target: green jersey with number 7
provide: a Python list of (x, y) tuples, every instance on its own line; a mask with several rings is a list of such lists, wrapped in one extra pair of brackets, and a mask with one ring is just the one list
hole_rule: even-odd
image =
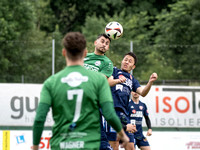
[(45, 81), (41, 92), (40, 103), (46, 104), (52, 107), (53, 118), (55, 122), (53, 129), (53, 135), (50, 141), (51, 148), (76, 149), (92, 149), (100, 146), (100, 134), (99, 107), (101, 103), (108, 102), (112, 102), (112, 98), (109, 85), (106, 78), (103, 74), (96, 72), (87, 70), (81, 66), (69, 66), (55, 75), (50, 77)]

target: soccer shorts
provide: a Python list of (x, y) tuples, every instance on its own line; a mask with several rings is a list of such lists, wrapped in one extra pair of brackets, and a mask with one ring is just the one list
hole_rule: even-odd
[(100, 115), (101, 119), (100, 118), (101, 122), (100, 120), (101, 128), (101, 139), (100, 146), (100, 150), (113, 150), (109, 143), (105, 130), (104, 125), (105, 120), (100, 110), (101, 117)]
[(134, 142), (135, 146), (137, 145), (140, 149), (141, 146), (150, 146), (148, 141), (146, 137), (142, 136), (143, 137), (135, 137), (135, 144)]
[[(115, 130), (108, 124), (106, 126), (106, 134), (109, 141), (116, 141), (117, 139), (117, 134)], [(120, 119), (122, 124), (127, 125), (129, 123), (130, 123), (128, 116), (126, 116), (123, 112), (119, 111), (116, 111), (117, 114)], [(130, 142), (133, 142), (134, 144), (134, 135), (133, 133), (125, 132), (126, 134), (129, 138)]]

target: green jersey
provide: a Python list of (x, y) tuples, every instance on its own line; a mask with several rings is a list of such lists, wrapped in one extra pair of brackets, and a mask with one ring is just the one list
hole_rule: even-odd
[(51, 105), (53, 117), (55, 123), (53, 127), (53, 135), (50, 141), (51, 147), (53, 149), (99, 149), (100, 141), (100, 120), (99, 107), (101, 103), (108, 102), (113, 102), (109, 86), (107, 80), (103, 74), (92, 71), (87, 70), (81, 66), (70, 66), (51, 77), (46, 80), (43, 86), (40, 99), (40, 103)]
[(113, 64), (112, 62), (107, 56), (103, 55), (97, 55), (93, 53), (88, 53), (86, 57), (84, 59), (84, 67), (88, 70), (90, 70), (103, 73), (105, 75), (108, 77), (110, 77), (112, 75), (113, 71)]

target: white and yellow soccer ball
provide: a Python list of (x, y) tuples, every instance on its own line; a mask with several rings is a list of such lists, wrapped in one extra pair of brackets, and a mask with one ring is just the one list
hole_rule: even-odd
[(114, 40), (119, 39), (123, 34), (123, 27), (122, 26), (119, 22), (113, 21), (111, 22), (110, 22), (106, 25), (105, 30), (105, 34), (109, 37)]

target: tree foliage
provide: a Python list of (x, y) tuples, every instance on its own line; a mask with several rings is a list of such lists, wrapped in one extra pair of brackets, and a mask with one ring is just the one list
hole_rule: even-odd
[(0, 70), (1, 82), (19, 82), (18, 76), (25, 76), (25, 82), (43, 82), (45, 78), (51, 75), (52, 69), (52, 40), (55, 39), (55, 73), (66, 66), (63, 56), (61, 55), (62, 47), (61, 41), (66, 32), (73, 31), (80, 31), (86, 36), (87, 42), (87, 47), (90, 52), (94, 51), (94, 41), (99, 33), (104, 33), (104, 29), (107, 23), (111, 21), (117, 21), (121, 23), (124, 29), (123, 36), (117, 40), (112, 40), (109, 51), (105, 54), (113, 61), (114, 65), (120, 68), (121, 61), (124, 54), (130, 51), (130, 43), (133, 42), (133, 52), (138, 56), (138, 63), (132, 74), (140, 80), (148, 80), (149, 76), (152, 72), (157, 72), (160, 80), (173, 79), (199, 79), (200, 70), (198, 66), (200, 62), (199, 58), (200, 50), (200, 35), (198, 34), (200, 30), (200, 13), (199, 0), (169, 0), (165, 1), (153, 0), (113, 0), (101, 1), (85, 0), (81, 1), (77, 0), (43, 0), (39, 1), (17, 0), (12, 1), (8, 0), (0, 0)]
[(198, 75), (200, 72), (200, 68), (197, 66), (200, 62), (199, 57), (200, 53), (200, 49), (199, 45), (200, 41), (200, 34), (196, 34), (200, 32), (199, 24), (200, 26), (200, 6), (199, 8), (200, 1), (196, 0), (189, 1), (184, 0), (176, 2), (178, 3), (169, 6), (171, 11), (163, 10), (162, 13), (156, 16), (157, 21), (153, 27), (154, 31), (156, 35), (155, 39), (155, 43), (161, 48), (158, 48), (159, 53), (163, 56), (168, 64), (174, 66), (176, 74), (173, 78), (182, 79), (188, 79), (186, 78), (195, 79), (199, 79)]
[(20, 47), (21, 43), (20, 39), (22, 39), (26, 36), (27, 32), (33, 28), (34, 27), (34, 23), (33, 8), (28, 2), (22, 2), (18, 3), (17, 1), (5, 0), (1, 0), (0, 3), (0, 30), (1, 28), (0, 35), (0, 65), (1, 67), (0, 72), (0, 76), (5, 75), (5, 73), (14, 75), (15, 74), (20, 74), (22, 71), (23, 62), (17, 60), (21, 57), (21, 56), (23, 52), (21, 48)]

